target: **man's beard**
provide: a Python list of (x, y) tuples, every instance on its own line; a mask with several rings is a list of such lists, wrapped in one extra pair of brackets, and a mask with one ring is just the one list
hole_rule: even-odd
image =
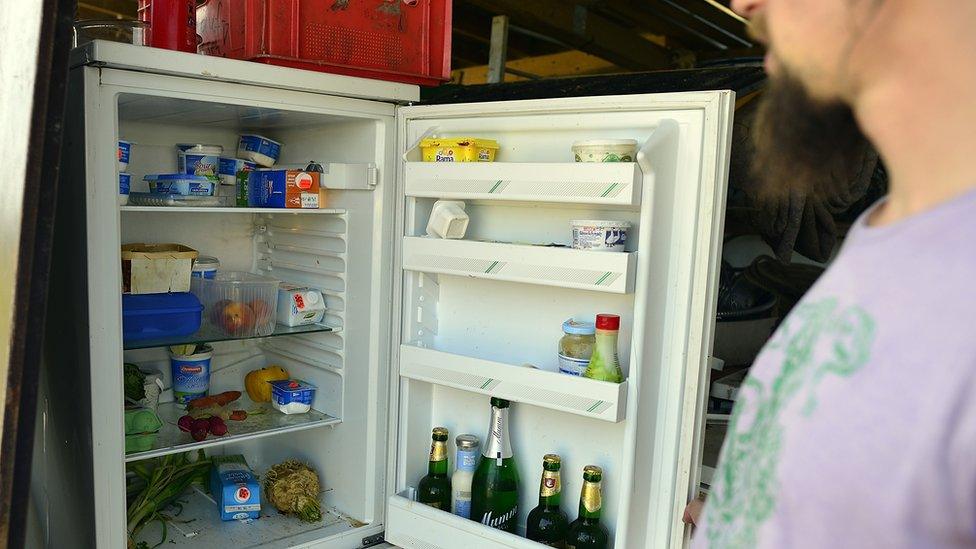
[(847, 195), (850, 183), (849, 175), (862, 168), (868, 143), (857, 124), (850, 107), (839, 101), (824, 102), (813, 99), (799, 80), (784, 69), (781, 74), (771, 78), (769, 87), (761, 99), (753, 129), (755, 152), (752, 164), (753, 174), (760, 184), (760, 193), (769, 199), (797, 193), (807, 196), (814, 196), (830, 201), (831, 195)]

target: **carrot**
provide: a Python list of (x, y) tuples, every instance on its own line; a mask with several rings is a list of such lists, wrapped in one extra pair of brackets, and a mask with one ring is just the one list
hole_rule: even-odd
[(218, 406), (223, 406), (240, 398), (242, 393), (239, 391), (229, 391), (222, 393), (198, 398), (191, 401), (187, 404), (187, 410), (203, 408), (215, 405)]
[(243, 410), (236, 410), (232, 412), (229, 416), (231, 420), (240, 421), (244, 421), (247, 417), (247, 412)]

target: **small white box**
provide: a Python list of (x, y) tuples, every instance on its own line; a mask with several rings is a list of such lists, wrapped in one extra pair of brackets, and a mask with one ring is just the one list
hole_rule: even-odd
[(326, 308), (323, 295), (319, 291), (311, 288), (283, 283), (279, 285), (277, 308), (277, 322), (290, 327), (300, 326), (318, 323), (322, 321)]

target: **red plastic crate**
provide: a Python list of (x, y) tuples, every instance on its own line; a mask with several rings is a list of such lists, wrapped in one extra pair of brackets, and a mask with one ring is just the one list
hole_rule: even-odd
[(436, 85), (450, 79), (452, 0), (208, 0), (197, 8), (197, 28), (203, 40), (199, 53), (311, 70), (424, 85)]

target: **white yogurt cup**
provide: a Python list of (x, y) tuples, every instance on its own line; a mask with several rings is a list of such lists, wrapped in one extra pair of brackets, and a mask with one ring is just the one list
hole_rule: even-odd
[(572, 245), (574, 249), (593, 251), (624, 252), (628, 229), (632, 226), (628, 221), (599, 220), (571, 220), (573, 240)]
[(637, 149), (637, 141), (632, 139), (604, 139), (602, 140), (588, 140), (575, 142), (572, 147), (576, 162), (634, 162)]

